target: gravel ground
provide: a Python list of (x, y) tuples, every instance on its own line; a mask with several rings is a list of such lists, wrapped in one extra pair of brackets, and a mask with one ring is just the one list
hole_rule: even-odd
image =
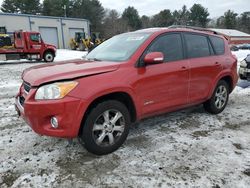
[(0, 187), (119, 187), (250, 187), (250, 107), (250, 88), (243, 89), (238, 87), (232, 92), (227, 108), (220, 115), (210, 115), (203, 110), (202, 106), (198, 106), (184, 110), (144, 120), (136, 124), (132, 127), (128, 138), (124, 145), (117, 151), (109, 155), (98, 157), (88, 153), (78, 142), (76, 138), (71, 144), (67, 140), (48, 137), (42, 137), (34, 133), (25, 122), (17, 117), (13, 104), (15, 95), (21, 82), (20, 77), (23, 70), (38, 63), (16, 63), (0, 65)]

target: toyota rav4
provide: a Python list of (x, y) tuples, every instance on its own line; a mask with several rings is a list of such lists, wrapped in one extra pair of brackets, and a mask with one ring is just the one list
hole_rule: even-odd
[(189, 28), (151, 28), (117, 35), (106, 41), (92, 51), (83, 59), (61, 62), (48, 65), (39, 65), (26, 69), (22, 75), (23, 82), (16, 97), (16, 110), (37, 134), (56, 137), (71, 138), (79, 137), (84, 146), (88, 151), (98, 155), (107, 154), (116, 150), (122, 145), (128, 134), (130, 125), (143, 118), (176, 110), (203, 103), (206, 110), (214, 115), (223, 111), (227, 104), (229, 95), (233, 90), (237, 82), (237, 60), (231, 53), (226, 39), (212, 32)]

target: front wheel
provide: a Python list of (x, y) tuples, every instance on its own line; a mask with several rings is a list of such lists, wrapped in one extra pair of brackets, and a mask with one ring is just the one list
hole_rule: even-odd
[(47, 62), (53, 62), (55, 56), (54, 53), (53, 53), (49, 51), (48, 51), (44, 53), (44, 61)]
[(94, 108), (89, 113), (86, 118), (87, 118), (83, 126), (83, 130), (80, 135), (80, 139), (84, 145), (85, 148), (90, 152), (97, 155), (104, 155), (112, 152), (116, 150), (123, 144), (126, 139), (129, 132), (130, 116), (128, 110), (124, 104), (118, 101), (112, 100), (108, 100), (110, 101), (105, 101), (99, 104)]
[(217, 114), (223, 111), (225, 108), (227, 104), (229, 96), (229, 87), (227, 82), (223, 80), (220, 80), (217, 85), (212, 96), (209, 100), (204, 103), (204, 107), (206, 111), (213, 114)]

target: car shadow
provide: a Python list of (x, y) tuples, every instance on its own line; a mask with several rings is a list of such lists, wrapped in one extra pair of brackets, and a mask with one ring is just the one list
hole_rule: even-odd
[(237, 86), (238, 86), (244, 89), (250, 87), (250, 81), (246, 80), (242, 80), (240, 78), (237, 84)]

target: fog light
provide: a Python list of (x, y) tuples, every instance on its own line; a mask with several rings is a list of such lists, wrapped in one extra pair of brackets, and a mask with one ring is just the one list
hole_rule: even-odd
[(54, 128), (58, 128), (58, 121), (56, 117), (52, 117), (50, 123), (51, 121), (51, 126)]

